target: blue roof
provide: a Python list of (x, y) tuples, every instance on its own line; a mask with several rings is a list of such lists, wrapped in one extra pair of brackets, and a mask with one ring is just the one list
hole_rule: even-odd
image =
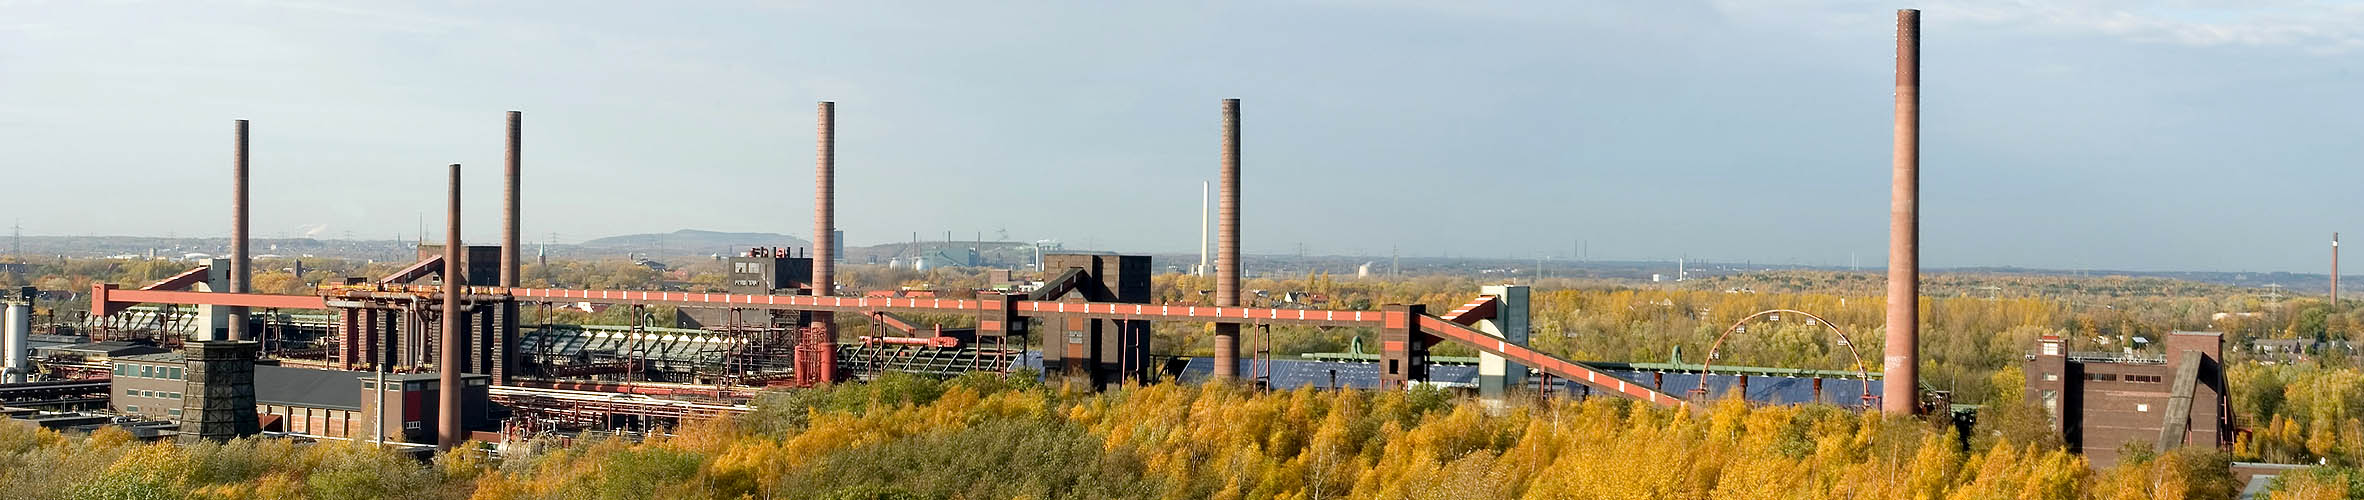
[[(1775, 404), (1796, 404), (1816, 401), (1843, 406), (1863, 406), (1862, 394), (1879, 383), (1876, 378), (1869, 382), (1850, 378), (1823, 378), (1820, 399), (1816, 398), (1814, 387), (1815, 377), (1751, 376), (1745, 397), (1751, 401)], [(1378, 388), (1379, 372), (1376, 363), (1275, 359), (1271, 361), (1271, 386), (1276, 389), (1293, 389), (1301, 387), (1330, 388), (1334, 377), (1338, 386), (1360, 389)], [(1635, 370), (1608, 370), (1608, 374), (1679, 397), (1698, 387), (1702, 376), (1698, 374), (1674, 372), (1659, 373)], [(1449, 386), (1475, 386), (1477, 379), (1477, 366), (1430, 364), (1429, 369), (1431, 383)], [(1180, 377), (1183, 382), (1199, 382), (1209, 377), (1213, 367), (1213, 359), (1200, 357), (1189, 359)], [(1738, 375), (1706, 374), (1710, 399), (1721, 398), (1737, 381)], [(1563, 391), (1579, 391), (1580, 382), (1555, 380)], [(1249, 360), (1241, 360), (1240, 373), (1249, 373)]]
[[(1876, 391), (1877, 377), (1868, 382), (1852, 378), (1820, 378), (1822, 384), (1821, 397), (1817, 400), (1813, 386), (1817, 377), (1762, 376), (1748, 376), (1748, 387), (1744, 397), (1750, 401), (1775, 404), (1793, 404), (1816, 402), (1847, 406), (1861, 406), (1865, 404), (1862, 398), (1868, 388)], [(1684, 397), (1700, 386), (1702, 375), (1693, 373), (1667, 372), (1661, 374), (1636, 370), (1609, 370), (1608, 373), (1653, 388), (1669, 395)], [(1723, 374), (1705, 374), (1709, 399), (1721, 399), (1735, 386), (1740, 376)]]
[[(1376, 363), (1274, 359), (1271, 362), (1271, 387), (1285, 390), (1308, 386), (1319, 388), (1331, 388), (1331, 381), (1334, 373), (1336, 385), (1356, 389), (1376, 389), (1379, 385), (1379, 367)], [(1477, 379), (1476, 366), (1431, 364), (1429, 368), (1431, 383), (1450, 386), (1475, 386)], [(1211, 358), (1198, 357), (1189, 359), (1180, 377), (1181, 381), (1191, 383), (1203, 381), (1211, 375), (1214, 364)], [(1242, 359), (1237, 373), (1248, 374), (1251, 370), (1250, 361)]]

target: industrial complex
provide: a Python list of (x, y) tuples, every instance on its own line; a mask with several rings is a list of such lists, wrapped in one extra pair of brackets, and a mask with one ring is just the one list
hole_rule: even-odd
[[(415, 262), (385, 276), (352, 276), (301, 295), (253, 293), (250, 284), (248, 122), (233, 123), (230, 253), (153, 283), (100, 283), (87, 290), (91, 316), (61, 333), (40, 331), (30, 319), (35, 289), (8, 292), (0, 402), (11, 415), (61, 429), (119, 425), (149, 439), (219, 440), (258, 435), (390, 443), (425, 449), (498, 448), (540, 436), (666, 429), (683, 421), (749, 412), (759, 392), (871, 379), (891, 372), (939, 376), (1027, 371), (1092, 389), (1167, 380), (1393, 391), (1420, 384), (1460, 387), (1497, 403), (1517, 393), (1624, 398), (1676, 409), (1734, 396), (1772, 404), (1825, 403), (1899, 415), (1951, 413), (1951, 401), (1918, 380), (1919, 16), (1904, 10), (1898, 18), (1886, 352), (1867, 362), (1836, 327), (1828, 327), (1856, 358), (1852, 371), (1716, 365), (1713, 349), (1702, 364), (1571, 361), (1530, 348), (1530, 289), (1521, 285), (1484, 286), (1448, 312), (1403, 303), (1351, 309), (1246, 306), (1242, 291), (1241, 101), (1221, 100), (1210, 303), (1155, 303), (1148, 256), (1055, 252), (1042, 254), (1037, 276), (1003, 276), (1040, 285), (957, 298), (844, 287), (837, 278), (844, 247), (836, 224), (835, 102), (818, 103), (812, 245), (747, 247), (727, 257), (727, 292), (530, 288), (520, 282), (523, 115), (507, 112), (499, 244), (474, 246), (461, 241), (460, 165), (450, 165), (444, 245), (420, 245)], [(2057, 338), (2028, 347), (2027, 384), (2071, 445), (2103, 465), (2126, 443), (2229, 447), (2234, 434), (2218, 336), (2201, 331), (2169, 336), (2165, 358), (2065, 352)], [(1247, 339), (1277, 325), (1311, 325), (1377, 333), (1372, 349), (1283, 360), (1260, 355)], [(552, 307), (678, 308), (695, 328), (533, 323)], [(1212, 356), (1177, 359), (1155, 355), (1152, 322), (1212, 324)], [(857, 320), (893, 334), (846, 336), (838, 325)], [(1467, 359), (1431, 356), (1444, 344), (1478, 352)]]

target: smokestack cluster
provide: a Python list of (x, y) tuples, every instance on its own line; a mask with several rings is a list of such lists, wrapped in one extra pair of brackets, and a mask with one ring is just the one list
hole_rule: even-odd
[[(1218, 231), (1216, 307), (1236, 307), (1240, 305), (1240, 291), (1241, 265), (1239, 243), (1239, 133), (1240, 99), (1225, 99), (1222, 103), (1223, 114), (1220, 189), (1218, 208)], [(1237, 378), (1239, 323), (1217, 323), (1213, 375), (1217, 380), (1232, 380)]]
[(521, 119), (521, 111), (508, 111), (507, 116), (505, 158), (505, 171), (503, 233), (499, 287), (519, 287), (521, 258), (520, 241)]
[(1918, 266), (1918, 217), (1919, 59), (1920, 11), (1905, 8), (1897, 13), (1891, 225), (1887, 286), (1886, 337), (1882, 406), (1884, 412), (1894, 415), (1911, 415), (1917, 410)]
[[(235, 120), (234, 132), (233, 215), (231, 234), (231, 254), (229, 276), (229, 293), (249, 293), (251, 275), (249, 237), (249, 181), (248, 120)], [(240, 341), (248, 339), (247, 325), (250, 310), (242, 305), (227, 308), (228, 325), (227, 334), (228, 340)]]
[(439, 375), (439, 409), (437, 418), (439, 450), (451, 450), (465, 441), (465, 431), (462, 426), (463, 407), (460, 363), (464, 356), (461, 320), (466, 314), (460, 303), (465, 284), (462, 265), (460, 164), (450, 164), (449, 169), (449, 186), (447, 212), (447, 236), (444, 249), (442, 324), (439, 339), (440, 354), (436, 363)]

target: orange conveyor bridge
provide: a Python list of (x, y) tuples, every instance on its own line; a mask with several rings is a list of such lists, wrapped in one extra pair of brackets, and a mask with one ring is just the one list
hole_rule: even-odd
[[(1031, 300), (1024, 296), (981, 291), (977, 299), (819, 296), (491, 287), (464, 287), (467, 298), (548, 303), (642, 304), (696, 308), (810, 311), (860, 314), (903, 313), (974, 315), (979, 335), (1024, 335), (1027, 317), (1049, 316), (1138, 321), (1186, 321), (1216, 323), (1376, 328), (1380, 330), (1383, 387), (1424, 380), (1428, 347), (1447, 341), (1499, 356), (1552, 377), (1583, 383), (1601, 392), (1669, 407), (1687, 407), (1689, 402), (1580, 363), (1556, 357), (1485, 334), (1471, 325), (1494, 314), (1493, 297), (1480, 296), (1444, 316), (1430, 315), (1420, 305), (1388, 305), (1379, 310), (1328, 310)], [(439, 300), (443, 292), (440, 286), (373, 284), (324, 286), (317, 295), (292, 295), (124, 289), (105, 283), (92, 285), (92, 314), (103, 317), (140, 303), (324, 310), (349, 300)]]

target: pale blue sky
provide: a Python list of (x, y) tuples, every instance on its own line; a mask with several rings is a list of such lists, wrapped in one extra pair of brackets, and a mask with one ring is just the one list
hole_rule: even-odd
[(442, 164), (467, 163), (470, 239), (495, 237), (502, 111), (525, 110), (528, 239), (589, 237), (684, 228), (809, 233), (813, 102), (839, 101), (840, 224), (855, 245), (1007, 229), (1015, 239), (1054, 238), (1128, 252), (1182, 252), (1195, 246), (1199, 184), (1216, 174), (1219, 99), (1244, 98), (1247, 251), (1380, 255), (1564, 256), (1578, 238), (1602, 259), (1702, 258), (1812, 264), (1880, 263), (1885, 243), (1893, 9), (1924, 8), (1924, 263), (1935, 266), (2319, 271), (2329, 231), (2364, 232), (2350, 193), (2364, 183), (2363, 6), (2312, 2), (1877, 2), (1788, 0), (1737, 2), (676, 2), (35, 2), (0, 0), (0, 139), (10, 212), (33, 234), (225, 235), (231, 120), (252, 119), (258, 234), (380, 238), (414, 234), (418, 216), (440, 220)]

